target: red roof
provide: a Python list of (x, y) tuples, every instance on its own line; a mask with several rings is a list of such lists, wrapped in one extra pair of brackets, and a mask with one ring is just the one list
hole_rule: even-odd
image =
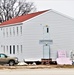
[(45, 12), (49, 10), (44, 10), (46, 11), (42, 11), (29, 14), (17, 17), (4, 22), (1, 24), (0, 25), (1, 26), (7, 25), (10, 24), (19, 23), (27, 20), (32, 18)]

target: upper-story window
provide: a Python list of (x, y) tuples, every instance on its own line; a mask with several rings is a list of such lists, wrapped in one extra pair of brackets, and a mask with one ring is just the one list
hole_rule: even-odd
[(47, 26), (47, 33), (49, 33), (49, 28)]
[(20, 26), (20, 32), (22, 35), (22, 26)]
[(13, 35), (15, 35), (15, 27), (13, 27)]
[(3, 35), (5, 38), (5, 29), (3, 27)]
[(10, 36), (11, 34), (11, 27), (10, 29)]
[(8, 37), (8, 28), (6, 28), (6, 34)]
[(17, 36), (18, 34), (19, 30), (18, 32), (18, 26), (17, 29)]
[(9, 26), (11, 27), (6, 27), (2, 28), (2, 33), (3, 37), (8, 37), (12, 36), (13, 38), (14, 34), (16, 36), (22, 35), (22, 26)]
[(2, 31), (2, 28), (1, 29)]

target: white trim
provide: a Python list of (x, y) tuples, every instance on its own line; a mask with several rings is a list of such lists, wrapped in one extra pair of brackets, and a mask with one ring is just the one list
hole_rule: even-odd
[(71, 17), (67, 15), (62, 13), (55, 10), (50, 10), (53, 12), (66, 18), (74, 21), (74, 18)]
[(19, 22), (21, 23), (15, 23), (11, 24), (1, 25), (0, 28), (5, 27), (14, 26), (19, 25), (23, 25), (23, 22)]

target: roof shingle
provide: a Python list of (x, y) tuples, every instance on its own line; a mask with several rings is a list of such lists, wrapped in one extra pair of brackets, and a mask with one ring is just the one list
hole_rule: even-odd
[(21, 16), (16, 17), (7, 21), (6, 21), (1, 24), (0, 25), (1, 26), (12, 24), (19, 23), (27, 20), (32, 18), (45, 12), (49, 10), (44, 10), (46, 11), (41, 11), (29, 14)]

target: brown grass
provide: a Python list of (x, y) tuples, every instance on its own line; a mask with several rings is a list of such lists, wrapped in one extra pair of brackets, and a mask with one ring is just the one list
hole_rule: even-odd
[(6, 66), (0, 65), (0, 69), (42, 69), (49, 68), (47, 69), (56, 68), (74, 68), (74, 65), (41, 65), (31, 66), (33, 65), (27, 66)]

